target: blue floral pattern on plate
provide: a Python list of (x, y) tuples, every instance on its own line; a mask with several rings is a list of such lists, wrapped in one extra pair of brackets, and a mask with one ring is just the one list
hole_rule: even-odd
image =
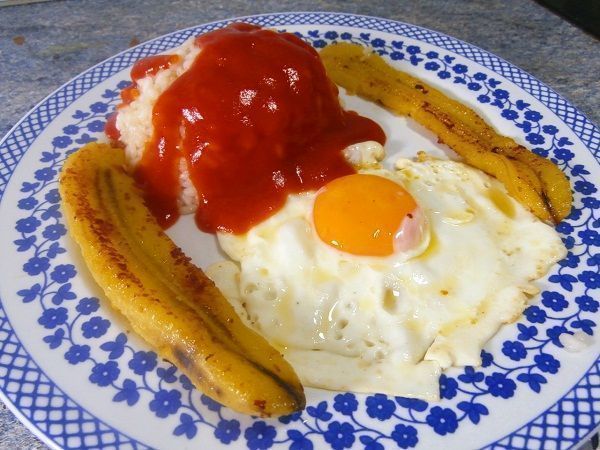
[[(424, 432), (444, 436), (457, 432), (463, 423), (480, 424), (490, 413), (488, 399), (510, 399), (523, 389), (542, 394), (549, 378), (563, 371), (559, 355), (562, 348), (561, 335), (582, 332), (591, 336), (595, 333), (600, 283), (600, 222), (598, 188), (585, 165), (578, 163), (571, 138), (546, 115), (505, 87), (506, 81), (467, 63), (441, 46), (435, 51), (428, 45), (419, 45), (397, 33), (391, 38), (368, 29), (340, 31), (333, 26), (320, 26), (296, 33), (318, 49), (336, 41), (353, 42), (368, 46), (393, 61), (400, 61), (434, 74), (441, 84), (450, 85), (481, 104), (496, 107), (500, 118), (511, 123), (537, 154), (550, 158), (570, 176), (577, 200), (571, 215), (558, 228), (570, 253), (549, 278), (551, 288), (542, 292), (540, 302), (527, 307), (523, 318), (514, 328), (513, 338), (503, 341), (499, 352), (482, 351), (482, 368), (467, 367), (452, 375), (442, 375), (440, 386), (442, 402), (435, 404), (420, 400), (380, 395), (332, 394), (329, 399), (310, 405), (301, 413), (273, 420), (242, 421), (238, 416), (207, 397), (197, 394), (188, 379), (167, 362), (158, 360), (156, 353), (135, 347), (124, 332), (108, 337), (113, 324), (101, 311), (99, 298), (78, 295), (71, 282), (78, 276), (76, 265), (55, 262), (66, 252), (62, 239), (66, 233), (59, 206), (57, 176), (65, 158), (83, 144), (93, 141), (101, 134), (106, 118), (118, 101), (118, 91), (128, 84), (125, 80), (117, 82), (84, 108), (77, 109), (40, 157), (38, 167), (28, 178), (20, 181), (20, 197), (16, 205), (23, 215), (13, 226), (20, 237), (13, 242), (15, 251), (28, 256), (22, 267), (31, 284), (16, 293), (23, 304), (38, 302), (42, 311), (35, 322), (48, 333), (43, 337), (44, 344), (70, 365), (85, 365), (90, 383), (106, 390), (114, 402), (133, 406), (144, 403), (157, 419), (178, 418), (171, 433), (180, 439), (193, 440), (204, 427), (221, 446), (243, 442), (248, 449), (287, 448), (294, 450), (320, 448), (325, 444), (334, 449), (357, 448), (368, 450), (416, 447)], [(268, 17), (290, 18), (286, 14), (253, 18), (257, 23), (270, 24)], [(100, 348), (100, 356), (92, 353), (92, 348)], [(328, 18), (349, 16), (322, 15)], [(138, 56), (158, 51), (148, 50)]]

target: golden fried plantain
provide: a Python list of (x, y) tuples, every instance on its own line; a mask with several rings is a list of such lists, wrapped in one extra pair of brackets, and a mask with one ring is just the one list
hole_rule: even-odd
[(133, 329), (163, 357), (171, 361), (190, 378), (196, 387), (215, 400), (239, 412), (263, 416), (286, 415), (303, 408), (305, 404), (303, 389), (296, 374), (280, 353), (268, 344), (266, 340), (244, 325), (231, 306), (215, 286), (165, 234), (144, 204), (142, 197), (131, 176), (126, 172), (124, 150), (93, 142), (68, 157), (61, 174), (59, 187), (64, 211), (70, 234), (79, 245), (87, 265), (95, 280), (103, 289), (111, 304), (127, 318)]
[(342, 43), (326, 47), (319, 53), (331, 79), (352, 94), (356, 94), (377, 102), (398, 114), (409, 116), (438, 135), (439, 140), (449, 146), (469, 164), (497, 178), (504, 183), (509, 193), (542, 220), (557, 223), (568, 214), (572, 200), (570, 186), (567, 178), (553, 163), (538, 156), (519, 145), (512, 139), (499, 134), (471, 109), (416, 78), (394, 68), (378, 55), (358, 45)]

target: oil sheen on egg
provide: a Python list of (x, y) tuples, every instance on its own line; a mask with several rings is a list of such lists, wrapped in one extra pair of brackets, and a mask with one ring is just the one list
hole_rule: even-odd
[[(555, 229), (539, 221), (508, 195), (501, 183), (459, 162), (423, 158), (419, 162), (400, 158), (394, 170), (386, 170), (368, 158), (357, 158), (359, 182), (335, 180), (320, 191), (290, 196), (284, 208), (243, 235), (218, 234), (219, 244), (233, 262), (219, 263), (207, 271), (246, 321), (282, 351), (306, 385), (324, 389), (375, 392), (434, 400), (439, 397), (439, 377), (443, 369), (451, 366), (480, 365), (480, 351), (501, 325), (518, 319), (529, 297), (538, 291), (532, 283), (567, 253)], [(353, 238), (352, 223), (362, 229), (362, 237)], [(373, 242), (385, 234), (387, 242)], [(372, 205), (359, 203), (371, 198)]]

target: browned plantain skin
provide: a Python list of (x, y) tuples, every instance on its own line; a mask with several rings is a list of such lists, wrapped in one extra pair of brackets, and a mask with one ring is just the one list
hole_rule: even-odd
[(558, 223), (569, 214), (572, 202), (572, 194), (568, 178), (555, 164), (531, 152), (510, 138), (499, 134), (471, 109), (418, 79), (392, 67), (383, 58), (361, 46), (347, 43), (338, 43), (324, 48), (319, 54), (331, 79), (352, 94), (356, 94), (381, 104), (397, 114), (411, 117), (437, 135), (440, 141), (449, 146), (469, 164), (499, 179), (506, 187), (510, 194), (539, 218), (547, 222)]
[(276, 416), (289, 414), (304, 408), (305, 402), (303, 388), (296, 374), (280, 353), (263, 338), (244, 324), (218, 289), (165, 234), (144, 204), (141, 194), (125, 169), (124, 150), (92, 142), (68, 158), (61, 174), (59, 187), (65, 216), (70, 234), (79, 245), (88, 268), (112, 305), (126, 317), (134, 330), (161, 356), (173, 362), (204, 393), (219, 402), (239, 412), (260, 416)]

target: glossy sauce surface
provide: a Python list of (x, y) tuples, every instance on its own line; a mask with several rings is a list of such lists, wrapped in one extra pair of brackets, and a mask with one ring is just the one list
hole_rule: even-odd
[(135, 172), (136, 179), (144, 189), (148, 205), (164, 227), (171, 225), (178, 218), (179, 172), (180, 160), (184, 159), (199, 197), (196, 221), (201, 230), (212, 232), (219, 230), (242, 233), (271, 215), (283, 205), (288, 194), (317, 189), (332, 179), (355, 172), (341, 154), (346, 145), (367, 140), (385, 141), (385, 134), (376, 123), (353, 112), (344, 111), (339, 104), (337, 88), (328, 78), (316, 51), (293, 34), (275, 32), (244, 24), (235, 24), (198, 37), (196, 43), (202, 50), (190, 68), (175, 80), (156, 102), (153, 111), (154, 133)]

